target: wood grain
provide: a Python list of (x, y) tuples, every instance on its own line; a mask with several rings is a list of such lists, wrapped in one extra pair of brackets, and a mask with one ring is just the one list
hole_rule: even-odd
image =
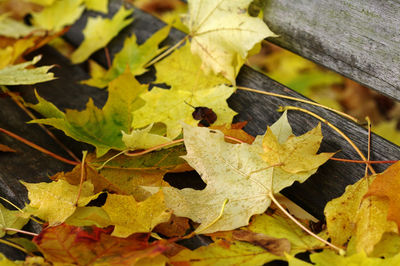
[(269, 38), (268, 40), (315, 62), (331, 69), (360, 83), (400, 101), (400, 2), (396, 0), (379, 1), (373, 0), (338, 0), (334, 1), (328, 0), (267, 0), (263, 18), (273, 31), (281, 37), (277, 38)]

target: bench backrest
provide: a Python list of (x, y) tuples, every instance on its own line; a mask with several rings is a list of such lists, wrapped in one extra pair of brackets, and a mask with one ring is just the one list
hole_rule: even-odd
[(264, 15), (264, 19), (272, 30), (281, 36), (277, 38), (269, 38), (270, 41), (335, 71), (366, 86), (376, 90), (399, 101), (400, 97), (400, 2), (395, 0), (380, 1), (372, 0), (267, 0)]

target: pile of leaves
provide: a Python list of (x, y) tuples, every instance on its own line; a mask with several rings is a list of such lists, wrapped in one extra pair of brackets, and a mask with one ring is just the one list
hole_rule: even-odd
[[(399, 207), (400, 163), (396, 163), (380, 174), (366, 175), (355, 184), (348, 187), (342, 196), (329, 202), (325, 208), (326, 228), (317, 231), (308, 221), (295, 219), (277, 199), (279, 191), (297, 181), (303, 182), (317, 171), (318, 167), (331, 158), (333, 153), (317, 153), (323, 137), (320, 125), (300, 136), (294, 136), (285, 113), (261, 135), (254, 138), (242, 130), (245, 123), (231, 124), (236, 113), (225, 102), (236, 90), (235, 78), (248, 56), (258, 50), (262, 39), (275, 36), (257, 15), (247, 13), (251, 0), (222, 1), (192, 0), (183, 20), (189, 35), (172, 47), (160, 47), (160, 43), (168, 36), (170, 27), (162, 28), (141, 45), (137, 45), (135, 34), (126, 39), (123, 48), (118, 52), (107, 70), (91, 61), (91, 78), (82, 83), (108, 90), (108, 100), (100, 109), (90, 99), (85, 110), (62, 110), (36, 93), (38, 104), (23, 103), (45, 117), (30, 122), (55, 127), (76, 140), (93, 145), (96, 152), (84, 152), (80, 161), (63, 160), (76, 166), (72, 171), (56, 173), (48, 183), (22, 183), (28, 190), (29, 203), (22, 209), (10, 210), (0, 205), (0, 228), (1, 240), (27, 253), (26, 260), (13, 262), (0, 254), (0, 262), (9, 264), (62, 265), (145, 265), (238, 264), (259, 265), (276, 260), (288, 261), (290, 265), (351, 265), (396, 265), (400, 263)], [(81, 15), (85, 8), (107, 13), (107, 1), (73, 0), (23, 1), (25, 14), (6, 13), (1, 16), (0, 33), (6, 41), (2, 42), (0, 78), (0, 85), (34, 84), (54, 79), (49, 66), (31, 68), (40, 58), (25, 62), (23, 56), (63, 34)], [(132, 22), (132, 10), (122, 7), (110, 18), (90, 17), (83, 32), (85, 41), (69, 56), (73, 63), (84, 62), (96, 51), (106, 46), (121, 30)], [(165, 174), (196, 170), (205, 184), (204, 189), (176, 188), (164, 181)], [(140, 84), (135, 77), (146, 72), (151, 64), (156, 70), (156, 84), (168, 84), (169, 89)], [(188, 249), (184, 244), (186, 240), (206, 235), (209, 245)], [(21, 230), (30, 219), (43, 225), (39, 234)], [(17, 232), (35, 235), (31, 240), (12, 237)], [(297, 259), (296, 255), (305, 252), (310, 255), (308, 262)], [(30, 13), (30, 26), (24, 24), (20, 18)], [(0, 152), (13, 152), (8, 146), (0, 145)], [(3, 86), (3, 92), (15, 98), (17, 96)], [(1, 8), (13, 5), (15, 1), (6, 1)]]

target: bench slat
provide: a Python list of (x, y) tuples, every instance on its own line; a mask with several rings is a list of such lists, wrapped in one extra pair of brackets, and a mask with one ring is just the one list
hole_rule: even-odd
[(276, 34), (281, 36), (277, 38), (269, 38), (268, 40), (345, 76), (400, 101), (400, 2), (396, 0), (379, 1), (371, 0), (295, 0), (267, 0), (264, 16), (264, 20)]

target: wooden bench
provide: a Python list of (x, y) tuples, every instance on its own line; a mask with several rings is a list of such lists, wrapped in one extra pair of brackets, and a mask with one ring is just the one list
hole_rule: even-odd
[[(268, 0), (265, 12), (265, 19), (272, 30), (281, 36), (269, 40), (327, 67), (395, 99), (400, 101), (400, 19), (400, 3), (390, 0), (382, 4), (372, 0), (364, 1), (316, 1)], [(73, 65), (52, 47), (46, 46), (34, 53), (44, 55), (41, 65), (56, 64), (60, 66), (53, 69), (58, 80), (32, 86), (17, 86), (12, 90), (20, 92), (26, 101), (34, 102), (33, 88), (37, 88), (41, 96), (54, 103), (61, 109), (70, 108), (83, 109), (88, 99), (92, 97), (98, 106), (102, 106), (107, 98), (105, 91), (79, 84), (77, 81), (89, 78), (86, 64)], [(305, 108), (320, 115), (341, 129), (366, 155), (368, 134), (363, 127), (330, 111), (301, 103), (239, 90), (228, 100), (230, 107), (239, 113), (234, 121), (249, 121), (244, 130), (253, 135), (263, 134), (267, 126), (276, 121), (281, 114), (275, 110), (280, 106), (292, 105)], [(71, 166), (58, 161), (0, 133), (0, 143), (11, 146), (19, 152), (12, 154), (0, 153), (0, 195), (22, 207), (27, 200), (26, 190), (18, 181), (41, 182), (48, 180), (48, 176), (58, 172), (71, 170)], [(329, 160), (317, 173), (302, 184), (297, 183), (281, 192), (317, 218), (323, 218), (323, 209), (327, 201), (341, 195), (347, 185), (355, 182), (363, 176), (365, 166), (361, 164), (352, 164)], [(60, 155), (69, 156), (36, 125), (25, 123), (31, 119), (8, 97), (0, 99), (0, 126)], [(143, 11), (135, 10), (133, 16), (135, 21), (107, 45), (112, 56), (121, 48), (125, 38), (134, 32), (140, 44), (165, 24)], [(237, 79), (238, 85), (306, 99), (297, 93), (245, 65), (241, 70)], [(321, 146), (322, 151), (341, 151), (336, 155), (343, 158), (360, 159), (357, 154), (342, 137), (323, 124), (324, 139)], [(371, 156), (372, 160), (395, 160), (400, 158), (400, 148), (379, 136), (373, 135)], [(319, 123), (316, 119), (303, 113), (289, 112), (289, 120), (296, 135), (306, 132)], [(84, 37), (81, 33), (88, 16), (93, 16), (94, 12), (86, 12), (65, 36), (66, 40), (77, 47)], [(87, 145), (72, 140), (59, 131), (54, 131), (57, 137), (80, 157), (82, 149), (90, 149)], [(185, 35), (173, 28), (165, 43), (172, 45)], [(20, 258), (22, 254), (1, 244), (0, 251), (13, 258)], [(99, 51), (91, 57), (106, 66), (104, 51)], [(113, 1), (110, 5), (110, 15), (119, 8), (119, 1)], [(151, 72), (140, 77), (141, 81), (151, 81)], [(388, 165), (377, 165), (373, 167), (379, 172), (384, 170)], [(30, 230), (39, 231), (38, 227), (32, 224)]]

